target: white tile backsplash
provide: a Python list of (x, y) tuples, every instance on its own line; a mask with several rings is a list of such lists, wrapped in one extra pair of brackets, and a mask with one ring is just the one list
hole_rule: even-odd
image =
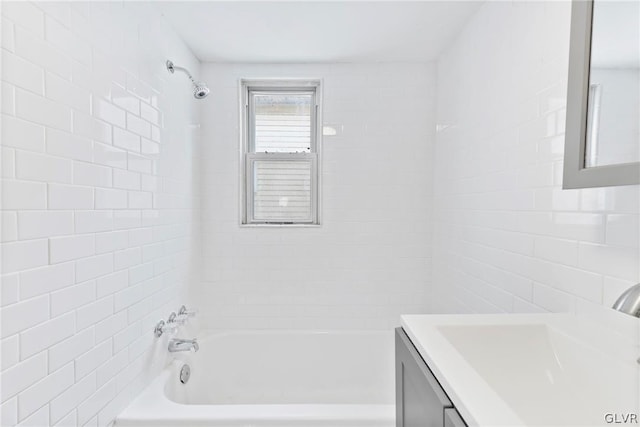
[(27, 270), (20, 273), (20, 281), (19, 286), (21, 299), (25, 299), (52, 292), (71, 285), (75, 282), (75, 267), (73, 262), (50, 265), (40, 268)]
[(69, 363), (55, 372), (51, 373), (45, 378), (32, 386), (18, 395), (18, 415), (19, 419), (24, 419), (46, 404), (52, 399), (74, 384), (74, 380), (73, 363)]
[(80, 283), (90, 279), (103, 276), (114, 271), (114, 254), (110, 253), (96, 256), (82, 259), (76, 262), (76, 282)]
[(71, 132), (72, 114), (71, 108), (43, 97), (21, 89), (16, 89), (15, 107), (17, 117), (25, 120), (34, 122), (57, 129)]
[[(54, 424), (53, 423), (54, 427), (77, 427), (76, 419), (77, 417), (76, 412), (77, 411), (73, 410), (72, 411), (68, 413), (65, 417)], [(54, 422), (51, 417), (49, 422)]]
[(0, 373), (0, 401), (4, 402), (41, 379), (46, 377), (48, 372), (47, 363), (47, 357), (46, 352), (42, 352), (18, 363)]
[(0, 154), (1, 158), (0, 160), (1, 176), (4, 178), (15, 178), (15, 150), (13, 149), (1, 147)]
[(93, 347), (95, 342), (94, 337), (94, 331), (91, 329), (85, 329), (66, 340), (54, 346), (49, 349), (49, 372), (53, 371), (75, 359)]
[(27, 358), (53, 345), (74, 334), (75, 330), (75, 317), (73, 312), (50, 320), (24, 331), (20, 333), (20, 351), (21, 359)]
[[(570, 15), (570, 2), (508, 2), (486, 2), (438, 61), (438, 131), (436, 140), (434, 178), (434, 231), (432, 291), (430, 308), (437, 312), (486, 312), (579, 311), (590, 304), (609, 306), (623, 290), (640, 280), (640, 262), (638, 225), (640, 196), (638, 186), (561, 190), (561, 179), (564, 144)], [(490, 292), (497, 287), (505, 292)]]
[(2, 251), (1, 258), (3, 274), (9, 273), (42, 266), (47, 265), (47, 254), (48, 250), (47, 245), (47, 239), (37, 239), (39, 240), (15, 241), (17, 242), (3, 243), (1, 246)]
[(0, 341), (0, 371), (4, 371), (6, 367), (12, 366), (19, 362), (19, 335), (16, 334), (9, 337)]
[[(40, 95), (44, 94), (44, 78), (43, 69), (23, 59), (18, 55), (2, 50), (3, 76), (4, 81), (17, 87), (19, 92), (26, 95), (20, 95), (20, 102), (28, 102), (27, 99), (31, 99), (23, 89), (34, 92)], [(18, 94), (16, 94), (16, 101), (18, 98)]]
[(26, 418), (21, 421), (17, 424), (20, 427), (39, 427), (46, 426), (50, 425), (49, 416), (49, 404), (43, 406), (35, 412)]
[(93, 209), (94, 205), (94, 189), (90, 187), (54, 184), (47, 184), (48, 192), (48, 197), (45, 197), (45, 205), (48, 205), (49, 210), (58, 209)]
[(51, 295), (51, 312), (52, 316), (56, 316), (83, 306), (93, 301), (96, 297), (96, 285), (95, 281), (87, 281), (87, 282), (72, 286), (67, 287), (59, 291), (53, 292)]
[(13, 180), (3, 180), (2, 189), (2, 203), (3, 209), (16, 210), (39, 209), (47, 209), (47, 184), (43, 183), (15, 181)]
[[(153, 322), (180, 307), (192, 274), (189, 264), (173, 261), (194, 255), (198, 185), (197, 168), (198, 145), (188, 129), (199, 122), (199, 105), (179, 79), (168, 73), (163, 64), (168, 57), (198, 73), (199, 62), (151, 5), (101, 2), (22, 2), (2, 3), (2, 275), (1, 334), (2, 354), (1, 379), (2, 425), (107, 425), (166, 359), (160, 352), (151, 364), (140, 362), (154, 352), (152, 331)], [(126, 329), (134, 331), (119, 353), (113, 351), (113, 338)], [(141, 263), (145, 245), (163, 268)], [(140, 153), (140, 138), (154, 139), (153, 148)], [(130, 379), (117, 385), (116, 376), (123, 370), (123, 359)], [(153, 203), (157, 198), (166, 201), (162, 206)], [(163, 251), (150, 251), (157, 244)], [(129, 270), (136, 281), (129, 283)]]
[(95, 238), (93, 234), (83, 234), (81, 235), (74, 235), (59, 237), (49, 238), (49, 263), (52, 264), (74, 260), (94, 255), (95, 251)]
[[(96, 387), (95, 383), (97, 374), (93, 373), (91, 375), (77, 382), (58, 396), (51, 400), (50, 405), (50, 414), (52, 423), (58, 423), (65, 415), (69, 413), (83, 401), (89, 397), (95, 391)], [(75, 425), (76, 417), (75, 413), (72, 413), (74, 425)]]
[(24, 58), (43, 68), (48, 72), (53, 73), (66, 80), (71, 80), (72, 63), (60, 51), (44, 41), (41, 36), (36, 35), (21, 27), (16, 24), (15, 31), (15, 50)]
[[(200, 305), (208, 308), (199, 313), (201, 325), (208, 328), (231, 328), (382, 329), (398, 325), (400, 313), (421, 312), (425, 309), (424, 294), (429, 281), (430, 248), (431, 154), (434, 135), (435, 85), (433, 64), (392, 64), (255, 65), (208, 64), (203, 67), (203, 80), (209, 83), (216, 102), (204, 104), (202, 177), (203, 195), (203, 280), (198, 291)], [(340, 128), (339, 135), (323, 137), (321, 159), (321, 226), (316, 228), (249, 228), (239, 226), (239, 127), (238, 110), (239, 78), (292, 77), (322, 78), (323, 110), (324, 122)], [(162, 248), (145, 248), (143, 256), (154, 256)]]
[(0, 405), (0, 424), (5, 425), (15, 425), (18, 423), (17, 412), (17, 397), (15, 397), (9, 400), (8, 400)]
[(73, 234), (73, 212), (51, 211), (22, 211), (18, 213), (18, 238), (24, 240), (40, 238), (52, 236), (66, 235)]
[[(165, 353), (155, 351), (152, 326), (190, 296), (200, 307), (200, 325), (208, 329), (387, 329), (398, 324), (398, 314), (430, 312), (592, 312), (610, 305), (623, 290), (640, 280), (640, 197), (638, 186), (561, 190), (566, 102), (569, 2), (486, 2), (435, 63), (323, 64), (201, 64), (151, 5), (124, 2), (2, 2), (2, 287), (0, 309), (0, 400), (3, 425), (107, 425), (166, 361)], [(239, 78), (284, 77), (322, 78), (323, 122), (337, 129), (337, 135), (323, 137), (321, 159), (321, 227), (243, 227), (239, 225)], [(196, 102), (184, 77), (167, 73), (163, 63), (170, 57), (210, 84), (212, 97)]]
[(15, 31), (14, 26), (12, 22), (2, 17), (1, 20), (1, 31), (0, 40), (2, 48), (8, 51), (13, 52), (15, 48), (15, 39), (14, 35)]
[[(84, 425), (94, 418), (94, 414), (96, 414), (118, 395), (115, 377), (106, 384), (98, 389), (87, 399), (77, 406), (77, 419), (79, 425)], [(89, 423), (89, 425), (98, 425), (97, 422), (95, 424)]]
[(95, 189), (95, 209), (126, 209), (128, 206), (127, 192), (122, 190), (114, 189)]
[(94, 187), (113, 187), (113, 180), (114, 170), (108, 167), (77, 161), (73, 163), (73, 183), (77, 185), (84, 185)]
[[(92, 325), (108, 317), (114, 313), (114, 300), (113, 296), (108, 296), (79, 308), (76, 312), (77, 316), (76, 317), (77, 328), (80, 330)], [(119, 307), (115, 307), (115, 311), (119, 309)]]
[(25, 150), (44, 152), (45, 142), (45, 127), (32, 123), (7, 115), (2, 114), (2, 121), (3, 126), (2, 135), (3, 145)]

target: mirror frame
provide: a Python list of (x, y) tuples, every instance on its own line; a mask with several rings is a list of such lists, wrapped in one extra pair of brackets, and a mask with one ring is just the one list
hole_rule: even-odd
[(586, 147), (590, 62), (593, 14), (593, 0), (572, 0), (571, 12), (569, 71), (567, 91), (567, 99), (564, 164), (562, 189), (570, 189), (640, 184), (640, 162), (590, 167), (586, 168)]

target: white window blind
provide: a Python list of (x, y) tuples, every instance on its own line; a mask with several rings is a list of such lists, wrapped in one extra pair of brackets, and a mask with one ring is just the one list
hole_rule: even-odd
[(245, 93), (246, 99), (246, 109), (245, 122), (246, 129), (245, 154), (245, 206), (244, 223), (259, 224), (317, 224), (317, 158), (316, 141), (317, 117), (316, 86), (306, 87), (253, 87), (247, 84)]
[(312, 222), (312, 162), (308, 160), (253, 160), (253, 219), (259, 221), (298, 222)]

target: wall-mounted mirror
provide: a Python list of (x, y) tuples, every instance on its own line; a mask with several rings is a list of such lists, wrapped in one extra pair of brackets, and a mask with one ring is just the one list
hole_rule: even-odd
[(572, 4), (571, 37), (569, 71), (563, 188), (581, 188), (620, 185), (640, 184), (640, 1), (600, 0), (574, 0)]

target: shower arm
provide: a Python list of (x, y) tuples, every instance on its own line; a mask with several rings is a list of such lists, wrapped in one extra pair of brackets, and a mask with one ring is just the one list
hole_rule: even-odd
[(193, 96), (197, 99), (202, 99), (208, 96), (210, 90), (204, 82), (197, 82), (186, 68), (177, 66), (170, 60), (166, 60), (165, 64), (168, 71), (172, 74), (174, 74), (176, 70), (180, 71), (186, 74), (192, 83), (193, 87)]
[(198, 83), (194, 80), (194, 79), (191, 74), (186, 68), (179, 66), (174, 65), (173, 61), (167, 60), (166, 63), (167, 70), (173, 74), (176, 70), (183, 72), (187, 75), (194, 85)]

